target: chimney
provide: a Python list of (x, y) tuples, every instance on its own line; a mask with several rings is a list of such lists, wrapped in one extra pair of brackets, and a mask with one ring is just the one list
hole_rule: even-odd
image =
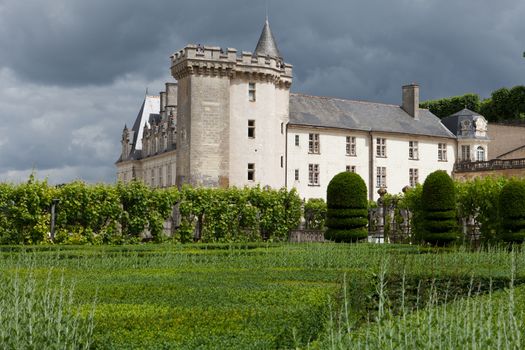
[(166, 92), (160, 92), (160, 111), (161, 113), (165, 112), (166, 104)]
[(413, 84), (406, 85), (402, 87), (402, 109), (412, 116), (415, 120), (419, 120), (419, 86), (415, 83), (411, 83)]

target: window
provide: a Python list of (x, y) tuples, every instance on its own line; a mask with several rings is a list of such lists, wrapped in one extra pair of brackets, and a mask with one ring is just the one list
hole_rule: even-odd
[(155, 184), (155, 176), (153, 167), (150, 171), (151, 178), (151, 182), (150, 184), (153, 188)]
[(248, 181), (254, 181), (255, 179), (255, 164), (253, 163), (248, 163), (248, 171), (247, 173)]
[(346, 167), (346, 171), (349, 172), (355, 173), (356, 171), (356, 166), (352, 165), (347, 165)]
[(438, 146), (438, 161), (447, 161), (447, 152), (446, 148), (448, 146), (444, 143), (439, 143)]
[(170, 163), (167, 167), (167, 186), (171, 186), (172, 184), (172, 166)]
[(284, 158), (282, 155), (280, 158), (280, 165), (282, 169), (283, 167), (284, 162)]
[(419, 158), (418, 151), (418, 141), (409, 141), (409, 159), (416, 160), (420, 159)]
[(282, 135), (284, 132), (284, 123), (281, 123), (280, 126), (280, 130)]
[(300, 144), (300, 142), (299, 135), (295, 135), (295, 146), (299, 146)]
[(248, 120), (248, 138), (255, 138), (255, 120)]
[(310, 133), (309, 136), (309, 153), (315, 154), (319, 154), (320, 153), (319, 134)]
[(295, 169), (295, 175), (294, 173), (295, 177), (295, 181), (299, 181), (299, 169)]
[(347, 136), (346, 139), (346, 155), (352, 156), (356, 156), (356, 139), (355, 137)]
[(319, 165), (317, 164), (309, 164), (309, 185), (312, 186), (318, 186), (319, 184)]
[(478, 146), (477, 149), (477, 161), (485, 161), (485, 150), (482, 146)]
[(379, 157), (386, 157), (386, 139), (384, 138), (377, 138), (376, 143), (376, 156)]
[(253, 102), (256, 101), (256, 87), (255, 83), (249, 83), (249, 101)]
[(464, 161), (469, 161), (471, 160), (470, 153), (470, 145), (462, 145), (461, 148), (461, 156), (462, 154), (461, 160)]
[(409, 184), (411, 187), (415, 187), (419, 182), (419, 176), (418, 169), (412, 168), (410, 168), (409, 171)]
[(163, 187), (164, 186), (163, 179), (164, 166), (161, 166), (158, 171), (159, 179), (159, 187)]
[(386, 167), (377, 167), (376, 172), (376, 187), (379, 188), (386, 188)]

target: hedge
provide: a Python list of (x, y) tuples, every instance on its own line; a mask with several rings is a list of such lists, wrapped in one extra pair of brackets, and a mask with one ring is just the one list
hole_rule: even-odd
[(181, 224), (171, 239), (176, 242), (194, 241), (194, 232), (200, 233), (197, 238), (206, 242), (255, 241), (264, 239), (277, 240), (287, 239), (289, 230), (298, 226), (301, 214), (301, 201), (295, 190), (264, 190), (259, 188), (231, 189), (214, 189), (185, 187), (180, 191), (175, 188), (163, 189), (152, 189), (141, 182), (121, 183), (112, 185), (102, 184), (91, 185), (78, 181), (58, 186), (52, 186), (31, 176), (28, 182), (17, 184), (0, 183), (0, 244), (26, 244), (51, 243), (49, 232), (51, 219), (50, 209), (53, 198), (59, 200), (56, 209), (55, 239), (52, 243), (83, 244), (115, 244), (141, 242), (146, 235), (156, 242), (168, 239), (164, 234), (164, 223), (172, 217), (174, 206), (178, 205), (181, 216)]
[(422, 229), (422, 236), (423, 240), (431, 244), (438, 245), (448, 244), (458, 238), (458, 230), (456, 219), (456, 200), (454, 184), (449, 175), (445, 171), (439, 170), (430, 174), (426, 179), (423, 186), (422, 195), (423, 214)]
[(500, 238), (505, 241), (510, 242), (523, 242), (525, 239), (525, 183), (522, 181), (510, 181), (503, 187), (501, 191), (499, 204), (500, 206), (501, 223)]
[(334, 177), (330, 182), (327, 189), (327, 214), (325, 238), (329, 240), (333, 240), (337, 242), (351, 242), (366, 238), (368, 235), (367, 227), (368, 221), (367, 217), (368, 213), (367, 208), (368, 203), (367, 198), (367, 190), (366, 185), (361, 177), (357, 174), (349, 172), (342, 172)]

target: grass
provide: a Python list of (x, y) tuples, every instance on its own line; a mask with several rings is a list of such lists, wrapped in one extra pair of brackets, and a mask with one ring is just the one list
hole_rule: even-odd
[[(56, 348), (153, 349), (223, 349), (317, 348), (354, 348), (356, 344), (371, 349), (394, 343), (393, 348), (411, 347), (393, 335), (402, 334), (400, 326), (407, 330), (419, 329), (431, 319), (436, 320), (447, 310), (442, 326), (426, 336), (438, 342), (448, 323), (459, 324), (463, 314), (489, 312), (482, 308), (489, 300), (499, 307), (507, 292), (498, 292), (512, 283), (519, 284), (525, 279), (525, 252), (510, 253), (506, 248), (489, 248), (474, 252), (464, 249), (436, 250), (403, 245), (291, 244), (251, 244), (239, 245), (217, 244), (213, 245), (156, 245), (89, 247), (43, 246), (28, 247), (12, 246), (0, 247), (0, 267), (2, 281), (16, 298), (3, 297), (1, 306), (11, 314), (18, 312), (21, 322), (9, 320), (9, 328), (2, 328), (1, 338), (11, 343), (0, 343), (0, 348), (45, 348), (54, 333), (43, 340), (27, 340), (28, 329), (39, 327), (38, 334), (44, 333), (44, 324), (56, 324), (65, 345)], [(516, 313), (516, 324), (506, 331), (523, 328)], [(41, 303), (43, 312), (33, 312), (37, 303)], [(405, 332), (407, 340), (416, 337)], [(468, 324), (479, 319), (471, 316)], [(493, 319), (501, 313), (495, 309)]]

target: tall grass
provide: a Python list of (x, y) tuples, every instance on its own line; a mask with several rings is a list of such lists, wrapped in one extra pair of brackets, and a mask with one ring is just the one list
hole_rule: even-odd
[(468, 295), (463, 297), (458, 295), (449, 295), (449, 290), (439, 290), (434, 284), (424, 306), (420, 308), (420, 302), (416, 302), (416, 309), (412, 310), (406, 305), (404, 299), (406, 292), (403, 278), (400, 295), (401, 313), (396, 313), (388, 299), (386, 276), (388, 269), (387, 264), (382, 264), (377, 281), (377, 308), (370, 319), (363, 325), (357, 325), (349, 314), (346, 290), (344, 304), (339, 314), (332, 313), (328, 327), (327, 335), (324, 340), (313, 345), (312, 348), (350, 349), (525, 349), (525, 308), (525, 286), (515, 287), (516, 253), (509, 253), (510, 264), (509, 273), (509, 283), (506, 289), (494, 292), (490, 285), (486, 294), (481, 294), (482, 288), (471, 281)]
[(0, 275), (0, 282), (2, 286), (0, 290), (0, 349), (86, 349), (90, 348), (93, 329), (94, 304), (92, 310), (83, 312), (76, 306), (73, 297), (73, 286), (62, 277), (57, 281), (48, 274), (46, 281), (39, 281), (35, 276), (33, 270), (18, 269)]

